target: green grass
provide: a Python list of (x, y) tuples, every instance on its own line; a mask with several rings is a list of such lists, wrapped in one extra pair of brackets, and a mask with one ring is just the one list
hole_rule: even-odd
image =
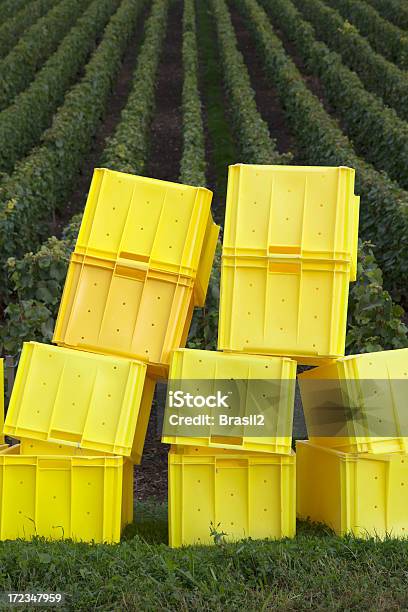
[(50, 543), (40, 539), (30, 542), (5, 542), (0, 544), (0, 590), (27, 591), (64, 591), (67, 595), (65, 610), (202, 610), (207, 611), (256, 610), (400, 610), (408, 607), (408, 542), (389, 539), (383, 542), (336, 537), (322, 526), (300, 523), (296, 539), (279, 541), (243, 541), (235, 544), (185, 548), (173, 550), (166, 546), (167, 532), (166, 506), (146, 502), (138, 504), (136, 523), (128, 528), (120, 545), (93, 545), (56, 542)]

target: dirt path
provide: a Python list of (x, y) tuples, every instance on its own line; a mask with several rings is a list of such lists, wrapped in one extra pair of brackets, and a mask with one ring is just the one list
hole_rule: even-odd
[(158, 500), (163, 501), (167, 500), (167, 484), (168, 480), (167, 467), (167, 458), (169, 449), (169, 445), (161, 443), (160, 436), (160, 428), (156, 416), (157, 407), (155, 403), (153, 406), (144, 448), (141, 466), (135, 466), (134, 494), (136, 500), (145, 500), (153, 497)]
[(133, 75), (137, 62), (138, 53), (143, 36), (145, 20), (149, 9), (145, 8), (139, 16), (136, 31), (129, 44), (123, 59), (122, 65), (113, 90), (106, 106), (106, 112), (97, 131), (92, 147), (82, 166), (81, 172), (77, 179), (76, 184), (69, 202), (65, 208), (64, 213), (57, 218), (55, 227), (51, 231), (58, 236), (74, 214), (84, 208), (94, 168), (100, 164), (100, 159), (105, 146), (106, 139), (112, 135), (120, 119), (121, 112), (126, 104), (131, 88)]
[(256, 103), (263, 119), (267, 122), (271, 136), (276, 140), (277, 146), (280, 153), (295, 152), (295, 141), (287, 126), (283, 112), (277, 93), (266, 76), (251, 37), (244, 20), (236, 9), (230, 3), (231, 17), (238, 43), (238, 47), (242, 54), (248, 69), (252, 87), (255, 92)]
[(333, 115), (333, 110), (325, 98), (323, 87), (318, 77), (311, 74), (307, 69), (294, 43), (288, 39), (280, 29), (274, 27), (274, 31), (281, 41), (286, 52), (294, 63), (299, 71), (303, 80), (312, 93), (319, 99), (328, 114)]
[(282, 153), (292, 152), (294, 155), (296, 152), (296, 147), (294, 139), (288, 128), (280, 102), (277, 93), (272, 84), (266, 77), (263, 69), (262, 64), (244, 20), (231, 2), (230, 5), (231, 17), (236, 35), (239, 49), (243, 56), (249, 73), (252, 87), (254, 89), (257, 106), (262, 117), (268, 124), (271, 137), (276, 140), (278, 151)]
[(180, 161), (182, 153), (182, 86), (183, 80), (182, 57), (182, 15), (183, 3), (178, 0), (171, 3), (169, 8), (167, 32), (163, 48), (157, 77), (156, 102), (154, 117), (151, 125), (150, 148), (150, 153), (146, 171), (147, 176), (170, 181), (179, 181)]
[(239, 161), (238, 147), (234, 139), (232, 123), (228, 110), (228, 103), (224, 89), (222, 64), (219, 53), (215, 25), (207, 3), (197, 0), (196, 5), (197, 36), (199, 67), (200, 90), (203, 107), (203, 113), (206, 141), (207, 179), (209, 188), (214, 192), (212, 207), (214, 216), (217, 223), (224, 225), (225, 205), (228, 165), (233, 164)]

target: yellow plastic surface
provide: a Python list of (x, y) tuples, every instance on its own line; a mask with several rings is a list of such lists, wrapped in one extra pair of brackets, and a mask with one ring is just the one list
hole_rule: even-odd
[(205, 303), (208, 286), (212, 267), (217, 244), (220, 228), (213, 222), (211, 214), (210, 215), (207, 224), (201, 256), (197, 273), (195, 289), (194, 288), (195, 298), (195, 305), (199, 307), (203, 307)]
[(218, 349), (226, 351), (236, 351), (255, 354), (284, 355), (294, 358), (301, 364), (318, 364), (323, 359), (330, 359), (344, 355), (350, 273), (348, 264), (338, 264), (282, 260), (273, 262), (265, 258), (244, 259), (224, 256), (222, 262), (220, 313), (218, 336)]
[[(4, 361), (1, 357), (0, 360), (0, 422), (4, 424)], [(4, 444), (4, 436), (1, 432), (0, 437), (0, 444)]]
[(215, 542), (210, 535), (211, 523), (217, 532), (225, 532), (227, 541), (232, 541), (250, 537), (255, 539), (293, 537), (295, 533), (295, 454), (283, 455), (226, 451), (221, 449), (217, 451), (193, 447), (172, 447), (169, 453), (169, 544), (173, 547), (192, 544), (210, 544)]
[(125, 356), (146, 362), (152, 375), (166, 377), (172, 350), (183, 345), (186, 337), (186, 325), (190, 323), (193, 306), (193, 282), (191, 278), (150, 270), (142, 271), (136, 267), (118, 266), (117, 262), (80, 256), (73, 253), (71, 260), (54, 334), (53, 341), (60, 345), (107, 354)]
[(17, 440), (19, 448), (19, 453), (23, 455), (36, 455), (41, 456), (46, 455), (81, 456), (106, 456), (103, 452), (91, 450), (76, 446), (72, 446), (55, 442), (48, 442), (39, 440), (24, 438), (19, 439), (21, 440)]
[(229, 351), (291, 356), (300, 363), (309, 364), (344, 355), (349, 281), (355, 279), (356, 272), (359, 198), (354, 195), (354, 170), (348, 168), (241, 165), (230, 166), (229, 173), (225, 229), (223, 245), (218, 349)]
[(348, 454), (314, 445), (309, 442), (298, 441), (296, 446), (297, 456), (297, 513), (300, 518), (325, 523), (341, 536), (349, 532), (359, 537), (379, 536), (406, 537), (408, 532), (408, 454), (384, 454), (380, 455), (360, 454)]
[(138, 415), (135, 433), (133, 438), (133, 442), (131, 452), (131, 459), (136, 465), (141, 463), (145, 440), (150, 416), (156, 383), (156, 380), (148, 376), (147, 375), (143, 387), (143, 392)]
[[(17, 447), (20, 455), (43, 456), (88, 457), (90, 456), (107, 457), (103, 453), (77, 447), (50, 442), (46, 442), (32, 439), (22, 439)], [(133, 522), (133, 511), (134, 507), (133, 490), (133, 464), (131, 460), (125, 459), (123, 466), (122, 497), (122, 528)]]
[(357, 275), (357, 265), (358, 243), (358, 234), (359, 218), (360, 200), (360, 196), (354, 196), (354, 207), (353, 205), (354, 217), (353, 232), (354, 232), (352, 240), (353, 255), (351, 263), (350, 281), (356, 281)]
[(28, 540), (37, 535), (56, 540), (66, 538), (91, 542), (119, 542), (122, 527), (129, 521), (129, 492), (122, 503), (122, 490), (126, 478), (128, 490), (131, 462), (122, 457), (84, 456), (44, 456), (20, 455), (18, 446), (13, 446), (0, 453), (0, 540), (23, 538)]
[[(32, 439), (21, 439), (17, 447), (20, 455), (43, 456), (88, 457), (107, 457), (103, 453), (77, 447), (50, 442), (46, 442)], [(133, 462), (126, 458), (123, 464), (122, 499), (122, 520), (121, 524), (122, 528), (133, 522), (133, 511), (134, 507), (133, 490), (134, 483), (133, 474)]]
[(15, 437), (28, 438), (77, 446), (110, 454), (128, 456), (132, 454), (135, 461), (139, 461), (144, 440), (146, 424), (150, 410), (154, 387), (153, 381), (146, 382), (146, 364), (139, 362), (31, 342), (24, 345), (4, 426), (4, 433)]
[[(239, 438), (213, 435), (207, 437), (163, 436), (161, 442), (170, 444), (206, 447), (216, 449), (223, 448), (271, 453), (291, 454), (292, 432), (296, 371), (296, 362), (288, 358), (268, 357), (186, 349), (181, 349), (173, 353), (169, 375), (169, 380), (227, 380), (231, 378), (242, 380), (256, 380), (293, 381), (293, 385), (286, 382), (282, 385), (277, 412), (280, 420), (275, 424), (278, 432), (288, 432), (287, 436), (277, 436), (276, 431), (265, 432), (265, 436), (260, 437), (245, 435)], [(257, 414), (256, 408), (251, 411), (251, 406), (248, 400), (247, 408), (242, 414)], [(250, 398), (257, 404), (256, 389), (252, 388)]]
[(204, 306), (216, 244), (220, 228), (213, 222), (210, 209), (212, 194), (209, 190), (96, 168), (93, 178), (74, 254), (72, 255), (53, 339), (59, 345), (108, 354), (125, 356), (146, 361), (153, 376), (167, 377), (170, 352), (183, 345), (194, 305)]
[(76, 253), (103, 258), (137, 262), (143, 266), (173, 273), (195, 276), (198, 268), (210, 211), (212, 192), (202, 187), (195, 187), (102, 169), (95, 169), (75, 250)]
[[(330, 437), (308, 435), (311, 442), (319, 445), (337, 449), (344, 452), (362, 452), (377, 453), (408, 452), (408, 438), (404, 435), (408, 430), (407, 396), (405, 392), (408, 386), (402, 383), (407, 378), (408, 366), (408, 349), (395, 350), (361, 354), (343, 357), (327, 365), (309, 370), (299, 375), (299, 381), (305, 420), (311, 435), (316, 397), (313, 380), (331, 381), (326, 391), (319, 384), (319, 404), (337, 405), (341, 397), (343, 406), (347, 409), (348, 421), (344, 425), (346, 435)], [(390, 434), (382, 437), (376, 437), (375, 432), (369, 430), (368, 416), (371, 424), (377, 422), (381, 432), (381, 423), (386, 423)], [(358, 422), (351, 418), (354, 414)], [(365, 435), (355, 435), (363, 431)]]
[(287, 255), (300, 257), (304, 259), (351, 263), (357, 259), (356, 230), (358, 201), (354, 195), (354, 182), (355, 172), (352, 168), (341, 167), (250, 165), (238, 164), (229, 167), (228, 185), (223, 250), (225, 255), (258, 256), (270, 257)]

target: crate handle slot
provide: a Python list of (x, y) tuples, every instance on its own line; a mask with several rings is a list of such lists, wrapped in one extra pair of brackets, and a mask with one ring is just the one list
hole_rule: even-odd
[(301, 273), (301, 263), (293, 262), (282, 263), (276, 262), (268, 262), (268, 272), (272, 273), (283, 274), (294, 274), (296, 275)]
[(299, 246), (283, 245), (269, 245), (268, 250), (269, 254), (288, 254), (301, 255), (301, 247)]
[(241, 446), (243, 443), (243, 439), (242, 437), (222, 436), (212, 436), (211, 435), (210, 440), (212, 443), (230, 445), (236, 445)]
[(233, 458), (235, 459), (221, 459), (217, 458), (216, 461), (216, 467), (222, 467), (233, 468), (242, 467), (246, 468), (248, 465), (248, 460), (246, 459), (239, 459)]
[(148, 255), (143, 255), (141, 254), (128, 252), (124, 251), (120, 251), (119, 254), (119, 258), (128, 259), (132, 260), (133, 261), (138, 261), (148, 263), (150, 258)]

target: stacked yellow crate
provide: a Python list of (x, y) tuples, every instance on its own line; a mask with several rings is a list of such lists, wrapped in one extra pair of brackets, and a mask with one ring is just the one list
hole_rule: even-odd
[(157, 377), (167, 377), (171, 350), (184, 346), (194, 306), (203, 306), (219, 229), (212, 221), (210, 207), (212, 194), (208, 190), (98, 169), (94, 175), (78, 239), (70, 264), (54, 336), (57, 346), (25, 342), (4, 427), (4, 433), (20, 439), (20, 443), (0, 453), (0, 538), (31, 537), (35, 534), (53, 538), (69, 537), (90, 541), (118, 541), (122, 527), (133, 519), (133, 463), (140, 463)]
[(256, 354), (287, 355), (301, 364), (319, 366), (299, 376), (305, 417), (310, 440), (297, 443), (297, 507), (299, 517), (325, 522), (339, 533), (352, 532), (358, 535), (406, 535), (408, 520), (406, 500), (408, 481), (408, 419), (406, 410), (408, 375), (408, 349), (344, 357), (349, 282), (356, 279), (359, 199), (354, 194), (354, 171), (347, 168), (233, 166), (230, 171), (223, 253), (219, 339), (219, 348), (225, 351), (239, 351)]
[(330, 364), (304, 373), (299, 376), (305, 417), (310, 437), (309, 442), (298, 442), (298, 516), (326, 523), (339, 534), (350, 532), (362, 537), (373, 536), (406, 536), (408, 532), (408, 453), (408, 348), (339, 358)]
[[(244, 383), (244, 411), (240, 405), (241, 414), (264, 414), (266, 421), (263, 433), (245, 435), (245, 430), (229, 436), (208, 428), (196, 436), (164, 435), (163, 441), (174, 444), (169, 456), (169, 531), (171, 545), (208, 542), (220, 531), (226, 538), (294, 536), (295, 530), (295, 457), (291, 449), (291, 443), (296, 363), (309, 364), (325, 363), (344, 353), (349, 281), (355, 280), (358, 225), (358, 198), (353, 194), (354, 170), (345, 168), (239, 165), (230, 167), (223, 243), (220, 312), (218, 348), (223, 352), (178, 351), (173, 357), (169, 380), (225, 379), (234, 378)], [(262, 393), (262, 383), (265, 379), (275, 386), (275, 392)]]
[[(228, 399), (228, 408), (211, 405), (199, 414), (209, 418), (196, 428), (177, 424), (172, 428), (166, 422), (162, 441), (173, 445), (169, 454), (169, 540), (171, 546), (199, 543), (206, 544), (211, 543), (216, 532), (223, 533), (226, 539), (292, 537), (295, 533), (295, 467), (291, 441), (296, 369), (295, 361), (287, 358), (225, 353), (185, 349), (174, 352), (169, 375), (170, 392), (190, 392), (195, 397), (216, 398), (218, 392)], [(240, 422), (235, 426), (222, 425), (218, 420), (220, 415)], [(264, 417), (258, 428), (249, 421)], [(187, 409), (182, 411), (183, 415), (195, 412)], [(177, 416), (177, 410), (172, 410), (171, 414)]]
[(359, 198), (354, 195), (354, 170), (347, 168), (238, 165), (230, 167), (223, 251), (219, 335), (219, 348), (224, 351), (237, 351), (254, 354), (285, 355), (294, 358), (301, 364), (318, 364), (344, 354), (349, 283), (356, 279)]
[(210, 210), (212, 194), (209, 190), (105, 170), (95, 170), (87, 205), (75, 249), (71, 261), (53, 339), (58, 345), (107, 354), (121, 355), (143, 360), (153, 376), (167, 377), (171, 350), (185, 345), (194, 306), (203, 306), (219, 231), (218, 227), (213, 223)]

